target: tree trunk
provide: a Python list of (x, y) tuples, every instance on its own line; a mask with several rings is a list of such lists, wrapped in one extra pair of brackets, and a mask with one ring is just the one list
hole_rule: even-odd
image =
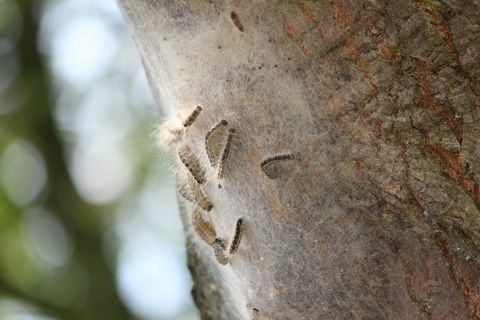
[[(181, 139), (190, 148), (209, 178), (204, 190), (214, 208), (205, 214), (218, 236), (232, 242), (236, 220), (243, 218), (243, 238), (225, 266), (217, 262), (213, 249), (189, 232), (188, 256), (194, 282), (193, 295), (204, 319), (480, 319), (480, 0), (368, 0), (297, 1), (195, 0), (189, 1), (119, 0), (132, 28), (157, 101), (167, 118), (185, 106), (201, 105), (203, 110)], [(234, 131), (221, 180), (207, 159), (204, 140), (210, 128), (224, 119)], [(187, 230), (191, 224), (192, 206), (182, 202)]]

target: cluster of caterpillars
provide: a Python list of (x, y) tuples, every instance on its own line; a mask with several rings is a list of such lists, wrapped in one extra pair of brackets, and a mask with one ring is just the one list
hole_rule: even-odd
[[(189, 146), (185, 142), (185, 133), (195, 122), (202, 112), (202, 106), (197, 106), (193, 108), (187, 108), (180, 111), (177, 116), (166, 121), (160, 128), (160, 143), (166, 148), (175, 152), (180, 164), (177, 176), (177, 193), (194, 205), (194, 209), (190, 216), (190, 221), (194, 229), (200, 238), (212, 247), (218, 262), (225, 265), (229, 262), (231, 257), (239, 247), (245, 226), (244, 218), (239, 218), (235, 225), (235, 229), (229, 245), (226, 240), (217, 236), (215, 229), (210, 220), (211, 218), (210, 211), (215, 207), (205, 192), (204, 186), (207, 181), (205, 167)], [(210, 166), (216, 170), (216, 178), (219, 182), (217, 187), (221, 188), (221, 182), (224, 177), (226, 166), (230, 156), (235, 129), (229, 126), (227, 120), (221, 120), (208, 130), (204, 139), (204, 147)], [(292, 154), (282, 154), (264, 160), (260, 166), (264, 173), (271, 179), (276, 179), (286, 170), (285, 163), (295, 159)]]

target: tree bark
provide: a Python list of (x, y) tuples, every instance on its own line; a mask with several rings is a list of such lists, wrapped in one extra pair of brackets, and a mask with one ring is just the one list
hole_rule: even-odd
[[(212, 176), (205, 152), (204, 143), (206, 132), (223, 118), (236, 130), (220, 190), (215, 182), (206, 184), (205, 193), (214, 205), (209, 215), (218, 234), (229, 240), (238, 217), (245, 220), (243, 240), (227, 266), (217, 263), (212, 250), (189, 233), (188, 255), (194, 282), (193, 295), (204, 319), (480, 319), (480, 97), (480, 0), (417, 0), (247, 1), (195, 0), (189, 1), (119, 0), (133, 31), (160, 108), (168, 116), (184, 106), (201, 105), (204, 110), (183, 138)], [(275, 160), (274, 180), (260, 163), (277, 155), (288, 155), (294, 160)], [(185, 217), (189, 216), (189, 206), (184, 206)]]

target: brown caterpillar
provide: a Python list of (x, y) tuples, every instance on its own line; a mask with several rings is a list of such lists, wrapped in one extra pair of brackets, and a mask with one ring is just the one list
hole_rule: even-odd
[(204, 219), (202, 215), (202, 211), (201, 210), (197, 208), (193, 213), (192, 218), (192, 223), (195, 230), (202, 240), (204, 240), (208, 245), (212, 245), (212, 244), (216, 239), (216, 233), (211, 223)]
[(230, 261), (231, 255), (236, 252), (240, 244), (244, 229), (243, 219), (241, 218), (237, 220), (234, 234), (229, 248), (228, 249), (225, 240), (220, 238), (216, 238), (212, 244), (217, 261), (221, 264), (226, 265)]
[(230, 16), (235, 26), (242, 32), (244, 32), (244, 28), (237, 14), (233, 11), (230, 14)]
[[(229, 156), (231, 144), (233, 137), (234, 132), (235, 134), (235, 129), (231, 128), (232, 129), (229, 129), (227, 138), (223, 150), (218, 166), (217, 178), (220, 180), (223, 178), (225, 167)], [(221, 184), (219, 184), (218, 187), (221, 188)]]
[(206, 211), (210, 211), (213, 207), (212, 203), (205, 193), (202, 185), (198, 184), (194, 178), (188, 173), (187, 180), (179, 181), (177, 185), (177, 192), (184, 198), (190, 202), (198, 206), (202, 209)]
[(236, 252), (240, 243), (241, 239), (241, 238), (243, 235), (243, 219), (241, 218), (239, 219), (238, 219), (236, 224), (234, 236), (231, 243), (229, 253), (232, 254)]
[(205, 192), (202, 186), (195, 181), (193, 177), (189, 176), (189, 186), (196, 203), (204, 210), (206, 211), (210, 211), (213, 207), (212, 203), (205, 193)]
[(191, 125), (195, 121), (202, 110), (202, 107), (200, 106), (196, 106), (196, 107), (188, 117), (182, 123), (185, 128)]
[(176, 188), (177, 192), (185, 199), (194, 204), (196, 204), (196, 200), (192, 193), (191, 189), (187, 182), (183, 181), (179, 181)]
[(205, 137), (205, 147), (208, 158), (212, 167), (217, 167), (220, 159), (222, 150), (224, 146), (226, 133), (227, 129), (227, 120), (222, 120), (210, 129)]
[(167, 149), (170, 149), (181, 141), (186, 129), (193, 124), (199, 115), (202, 110), (202, 106), (197, 106), (194, 108), (184, 108), (178, 111), (176, 115), (172, 117), (160, 125), (156, 131), (158, 136), (158, 140), (159, 144)]
[(259, 320), (260, 318), (260, 313), (258, 308), (252, 308), (251, 310), (252, 320)]
[(197, 182), (197, 183), (202, 184), (205, 182), (205, 173), (198, 159), (187, 145), (181, 145), (178, 151), (178, 154), (181, 161), (185, 166)]
[(226, 248), (225, 242), (224, 240), (220, 238), (216, 238), (212, 244), (215, 256), (217, 260), (220, 264), (225, 265), (229, 262), (231, 256), (227, 253)]
[(291, 161), (295, 159), (295, 156), (292, 154), (281, 154), (283, 155), (278, 155), (267, 159), (262, 162), (260, 166), (263, 172), (271, 179), (276, 179), (285, 174), (291, 171)]

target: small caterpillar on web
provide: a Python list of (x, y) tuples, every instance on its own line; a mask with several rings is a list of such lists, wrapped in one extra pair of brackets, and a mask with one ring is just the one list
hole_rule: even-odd
[(187, 145), (181, 145), (178, 150), (178, 155), (181, 161), (191, 174), (197, 183), (202, 184), (205, 182), (205, 172), (202, 167), (198, 159)]
[(227, 129), (227, 120), (222, 120), (210, 129), (205, 137), (205, 147), (208, 158), (212, 167), (217, 167), (218, 165), (225, 142)]
[(196, 107), (188, 117), (182, 123), (185, 128), (191, 125), (196, 119), (202, 110), (202, 107), (200, 106), (196, 106)]
[(252, 320), (260, 320), (260, 313), (258, 308), (252, 308), (251, 311)]
[(212, 244), (217, 261), (221, 264), (226, 265), (230, 261), (231, 255), (236, 252), (240, 244), (244, 229), (244, 223), (242, 218), (238, 218), (235, 228), (234, 235), (231, 242), (230, 246), (228, 249), (225, 240), (220, 238), (216, 238)]
[(194, 204), (196, 204), (196, 200), (192, 193), (191, 189), (187, 182), (185, 181), (179, 181), (178, 180), (176, 189), (178, 193), (179, 194), (185, 199)]
[(177, 188), (177, 192), (184, 198), (190, 202), (198, 206), (202, 209), (206, 211), (210, 211), (213, 207), (212, 203), (205, 193), (204, 189), (203, 189), (202, 185), (198, 184), (194, 178), (191, 174), (187, 174), (186, 178), (178, 178)]
[(283, 175), (289, 174), (292, 168), (293, 161), (296, 157), (292, 154), (280, 154), (282, 155), (277, 155), (269, 158), (263, 161), (260, 165), (263, 172), (271, 179), (276, 179)]
[(237, 28), (239, 31), (244, 32), (244, 28), (237, 14), (233, 11), (231, 11), (230, 16), (234, 24)]
[(196, 209), (195, 209), (192, 215), (192, 223), (195, 230), (202, 240), (204, 240), (208, 245), (212, 245), (212, 244), (216, 239), (216, 233), (211, 223), (204, 219), (202, 215), (202, 211), (198, 208)]
[(202, 110), (202, 106), (197, 106), (193, 108), (184, 108), (177, 112), (177, 114), (161, 124), (156, 131), (158, 136), (158, 141), (160, 145), (167, 149), (170, 149), (181, 141), (186, 129), (193, 124), (200, 114)]
[[(220, 180), (223, 178), (226, 164), (228, 159), (235, 129), (231, 128), (227, 130), (227, 126), (228, 124), (226, 120), (222, 120), (214, 125), (207, 133), (205, 137), (205, 147), (208, 158), (210, 163), (212, 167), (217, 168), (217, 179)], [(221, 189), (221, 183), (217, 186)]]
[[(227, 161), (229, 157), (230, 150), (233, 137), (234, 132), (235, 134), (235, 129), (231, 128), (228, 132), (227, 138), (222, 152), (218, 166), (217, 178), (219, 180), (223, 179), (225, 169)], [(219, 183), (218, 187), (221, 188), (221, 184)]]
[(225, 265), (229, 262), (230, 258), (230, 257), (226, 250), (225, 240), (224, 240), (220, 238), (216, 238), (212, 244), (215, 256), (217, 260), (220, 264)]
[(241, 218), (237, 220), (237, 221), (235, 229), (234, 236), (231, 243), (229, 253), (232, 254), (236, 252), (239, 246), (241, 239), (241, 238), (243, 235), (243, 219)]
[(192, 192), (194, 198), (196, 202), (202, 209), (206, 211), (210, 211), (213, 207), (212, 203), (205, 193), (205, 192), (202, 185), (198, 184), (195, 179), (191, 176), (189, 178), (189, 185)]

